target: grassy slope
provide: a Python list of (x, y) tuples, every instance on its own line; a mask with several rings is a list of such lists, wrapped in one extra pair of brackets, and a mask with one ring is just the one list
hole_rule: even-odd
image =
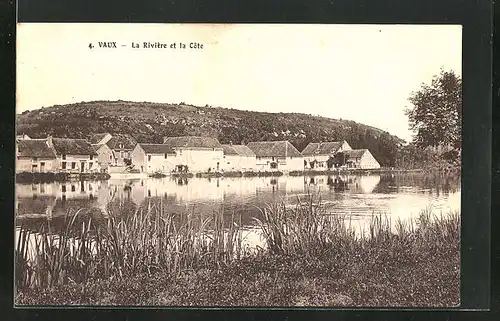
[(225, 108), (202, 107), (180, 104), (165, 104), (142, 102), (108, 101), (94, 101), (61, 106), (56, 106), (25, 112), (17, 117), (17, 132), (26, 134), (35, 138), (49, 135), (79, 138), (87, 138), (94, 133), (106, 131), (118, 133), (128, 133), (141, 142), (160, 143), (163, 136), (191, 135), (214, 136), (224, 143), (231, 141), (236, 144), (262, 140), (290, 140), (300, 151), (311, 141), (328, 141), (346, 139), (355, 148), (369, 148), (382, 165), (393, 166), (397, 147), (400, 139), (376, 128), (351, 121), (332, 119), (304, 114), (252, 112)]

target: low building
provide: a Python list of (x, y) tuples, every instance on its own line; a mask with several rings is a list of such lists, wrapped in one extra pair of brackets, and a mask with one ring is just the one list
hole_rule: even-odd
[(103, 171), (107, 171), (110, 165), (115, 164), (115, 160), (113, 151), (109, 147), (108, 145), (104, 144), (95, 144), (91, 145), (94, 151), (97, 155), (97, 161), (101, 170)]
[(134, 138), (127, 134), (113, 134), (111, 138), (105, 143), (113, 152), (115, 160), (115, 165), (120, 166), (125, 166), (131, 164), (131, 154), (137, 143)]
[(251, 142), (246, 145), (256, 154), (256, 169), (264, 171), (270, 171), (274, 170), (285, 171), (304, 170), (304, 156), (288, 141), (266, 141), (264, 142)]
[(223, 145), (224, 159), (222, 169), (226, 171), (252, 171), (256, 169), (256, 156), (254, 152), (247, 146), (243, 145), (238, 145), (229, 144)]
[(88, 141), (84, 139), (56, 138), (49, 137), (47, 139), (49, 146), (55, 151), (56, 157), (56, 167), (58, 172), (79, 173), (97, 172), (100, 170), (97, 157), (98, 156)]
[(16, 172), (53, 172), (57, 170), (56, 154), (49, 144), (47, 139), (23, 139), (16, 142)]
[(328, 170), (328, 161), (331, 157), (335, 157), (336, 154), (340, 152), (352, 150), (351, 146), (344, 139), (343, 141), (334, 142), (330, 142), (310, 143), (306, 146), (302, 152), (305, 160), (305, 169), (324, 170)]
[(343, 152), (345, 155), (345, 163), (347, 166), (347, 168), (372, 169), (376, 169), (380, 168), (380, 164), (378, 162), (373, 156), (368, 149), (358, 149), (354, 150), (348, 150)]
[(131, 154), (132, 164), (134, 169), (138, 169), (142, 172), (151, 173), (168, 173), (175, 170), (178, 162), (176, 153), (169, 145), (163, 144), (148, 144), (139, 143), (135, 147)]
[(126, 163), (130, 163), (132, 150), (134, 149), (137, 144), (134, 138), (127, 134), (121, 134), (99, 133), (93, 135), (90, 139), (90, 143), (93, 145), (101, 145), (105, 144), (112, 150), (113, 156), (113, 161), (107, 165), (109, 166), (124, 166), (129, 165)]
[(169, 146), (176, 153), (176, 171), (185, 171), (186, 169), (191, 172), (212, 172), (221, 170), (224, 159), (223, 148), (217, 139), (209, 137), (191, 136), (184, 136), (180, 137), (164, 137), (164, 144)]

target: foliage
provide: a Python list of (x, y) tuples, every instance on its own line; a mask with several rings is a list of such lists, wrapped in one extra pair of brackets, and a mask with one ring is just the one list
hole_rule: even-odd
[(408, 108), (405, 112), (409, 119), (409, 125), (412, 130), (416, 132), (414, 139), (414, 143), (419, 147), (436, 146), (452, 146), (459, 148), (461, 144), (462, 97), (462, 79), (452, 71), (444, 71), (442, 68), (440, 74), (433, 77), (431, 84), (423, 84), (419, 90), (410, 94), (409, 101), (413, 104), (413, 108)]
[(330, 156), (327, 161), (327, 163), (326, 161), (327, 167), (328, 169), (332, 169), (334, 166), (336, 162), (336, 159), (334, 157)]
[(337, 153), (336, 153), (334, 157), (334, 163), (335, 167), (340, 167), (344, 165), (345, 165), (346, 161), (346, 157), (345, 153), (341, 152)]

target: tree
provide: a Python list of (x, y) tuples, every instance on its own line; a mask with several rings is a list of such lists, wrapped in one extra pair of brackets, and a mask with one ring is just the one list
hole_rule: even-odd
[(331, 156), (330, 156), (327, 161), (326, 164), (327, 162), (327, 168), (330, 169), (334, 166), (335, 162), (335, 158)]
[(345, 153), (341, 152), (337, 153), (336, 153), (334, 157), (334, 161), (335, 167), (340, 167), (344, 165), (345, 165), (346, 160), (346, 156)]
[(452, 71), (444, 71), (442, 68), (439, 75), (434, 76), (430, 85), (422, 84), (420, 90), (412, 93), (409, 98), (410, 103), (413, 104), (413, 108), (406, 108), (405, 113), (409, 119), (409, 127), (416, 133), (414, 137), (414, 143), (419, 147), (436, 146), (452, 146), (456, 148), (460, 148), (461, 142), (462, 97), (462, 79)]

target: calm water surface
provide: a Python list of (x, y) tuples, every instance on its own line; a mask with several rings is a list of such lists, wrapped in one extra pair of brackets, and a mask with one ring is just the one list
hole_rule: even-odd
[[(254, 229), (254, 217), (259, 217), (261, 208), (274, 201), (283, 201), (292, 206), (306, 197), (308, 193), (320, 195), (323, 204), (327, 205), (327, 214), (342, 214), (355, 226), (364, 227), (373, 214), (384, 214), (393, 222), (399, 219), (405, 220), (416, 217), (423, 209), (431, 208), (435, 214), (460, 211), (460, 183), (458, 178), (454, 177), (431, 178), (417, 175), (363, 175), (296, 177), (289, 176), (258, 178), (207, 178), (115, 179), (94, 182), (90, 181), (42, 184), (16, 184), (16, 215), (20, 218), (29, 216), (32, 222), (37, 214), (50, 214), (54, 219), (64, 217), (69, 211), (82, 208), (105, 213), (105, 209), (114, 204), (129, 204), (131, 209), (127, 215), (133, 215), (133, 208), (147, 206), (149, 200), (161, 199), (164, 210), (180, 215), (191, 213), (203, 215), (221, 211), (230, 219), (232, 215), (241, 216), (242, 225), (250, 230)], [(16, 220), (17, 225), (27, 220)]]

